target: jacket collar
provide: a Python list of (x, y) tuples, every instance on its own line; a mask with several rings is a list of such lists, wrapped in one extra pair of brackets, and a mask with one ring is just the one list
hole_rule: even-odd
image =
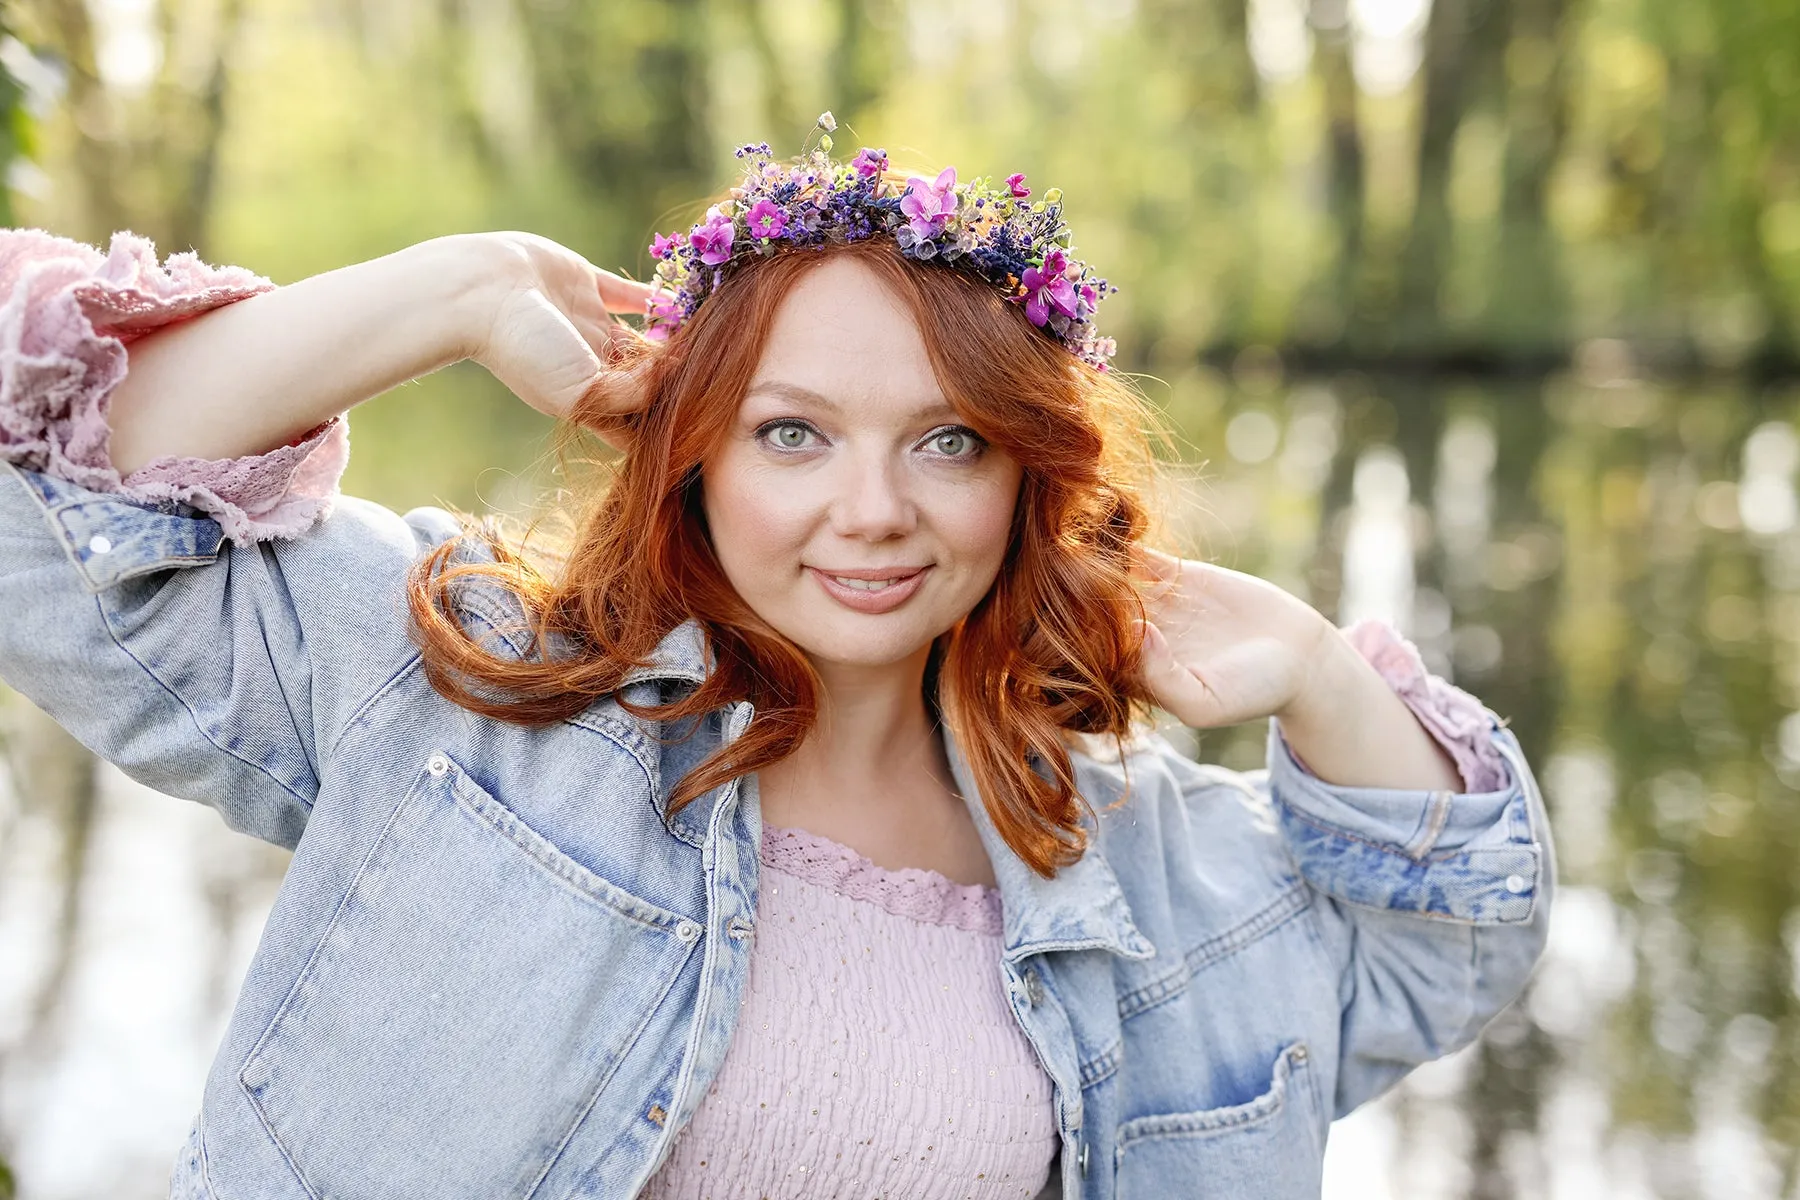
[(622, 679), (620, 687), (646, 681), (675, 681), (696, 684), (702, 683), (711, 665), (710, 653), (698, 621), (690, 619), (682, 622), (665, 635), (653, 651), (647, 664), (630, 669)]
[[(1155, 955), (1155, 948), (1136, 927), (1118, 880), (1098, 846), (1098, 833), (1088, 821), (1089, 845), (1083, 857), (1047, 880), (1033, 871), (1001, 837), (982, 800), (967, 762), (946, 725), (941, 734), (954, 779), (994, 868), (1002, 901), (1006, 960), (1014, 962), (1033, 954), (1056, 950), (1104, 949), (1130, 959), (1145, 959)], [(699, 623), (689, 620), (667, 633), (652, 654), (649, 664), (626, 673), (624, 685), (657, 679), (701, 683), (712, 662)]]
[(1088, 847), (1082, 858), (1045, 879), (1027, 865), (1001, 836), (983, 803), (967, 762), (946, 725), (943, 730), (944, 745), (959, 792), (963, 796), (994, 869), (1002, 899), (1005, 949), (1002, 957), (1013, 963), (1033, 954), (1058, 950), (1104, 949), (1129, 959), (1146, 959), (1155, 955), (1155, 948), (1136, 927), (1118, 880), (1098, 846), (1098, 831), (1087, 821)]

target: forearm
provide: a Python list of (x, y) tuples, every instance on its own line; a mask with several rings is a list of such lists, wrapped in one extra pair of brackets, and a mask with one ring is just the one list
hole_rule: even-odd
[(1280, 731), (1293, 753), (1320, 779), (1337, 786), (1462, 791), (1463, 782), (1455, 760), (1432, 738), (1404, 702), (1366, 659), (1336, 630), (1329, 630), (1320, 640), (1320, 649), (1309, 683), (1286, 709), (1276, 714)]
[(129, 345), (129, 371), (109, 400), (110, 459), (122, 475), (164, 456), (222, 459), (267, 452), (380, 392), (467, 356), (507, 263), (504, 253), (476, 234), (430, 240), (372, 261), (332, 271), (231, 304), (141, 338)]

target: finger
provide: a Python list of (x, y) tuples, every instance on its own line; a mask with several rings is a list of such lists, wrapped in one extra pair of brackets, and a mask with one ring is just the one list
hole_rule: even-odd
[(1136, 581), (1144, 586), (1145, 603), (1157, 603), (1169, 596), (1180, 584), (1182, 573), (1182, 560), (1143, 544), (1133, 546), (1133, 574)]
[(1141, 573), (1147, 578), (1168, 581), (1178, 578), (1182, 568), (1182, 559), (1145, 544), (1140, 543), (1135, 548), (1138, 553), (1137, 565)]
[(600, 268), (595, 268), (597, 288), (603, 303), (609, 312), (642, 314), (653, 291), (653, 284), (628, 279)]
[(1142, 637), (1140, 674), (1145, 687), (1157, 705), (1174, 715), (1186, 725), (1197, 728), (1212, 724), (1218, 708), (1217, 698), (1194, 672), (1176, 659), (1167, 638), (1154, 623), (1136, 622)]

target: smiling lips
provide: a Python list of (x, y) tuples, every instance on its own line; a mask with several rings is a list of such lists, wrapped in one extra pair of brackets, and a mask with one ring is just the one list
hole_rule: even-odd
[(917, 591), (930, 567), (890, 567), (828, 572), (812, 567), (806, 568), (833, 599), (856, 611), (869, 614), (886, 613), (898, 607)]

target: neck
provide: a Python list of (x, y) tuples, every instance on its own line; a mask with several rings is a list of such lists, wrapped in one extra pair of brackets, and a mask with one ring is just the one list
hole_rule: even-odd
[(924, 700), (923, 685), (930, 646), (904, 662), (878, 667), (847, 667), (840, 664), (814, 662), (822, 683), (818, 716), (813, 730), (795, 753), (772, 768), (790, 788), (839, 797), (838, 803), (879, 805), (893, 791), (882, 785), (927, 774), (942, 783), (946, 799), (955, 796), (938, 730)]

